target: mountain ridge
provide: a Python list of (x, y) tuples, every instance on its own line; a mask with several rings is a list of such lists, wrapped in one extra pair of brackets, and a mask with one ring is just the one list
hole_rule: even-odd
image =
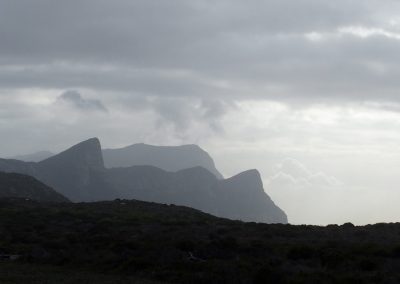
[(103, 153), (101, 149), (100, 141), (96, 138), (92, 138), (75, 145), (59, 154), (38, 163), (0, 159), (0, 171), (19, 172), (33, 176), (42, 182), (54, 188), (60, 193), (75, 202), (90, 201), (112, 200), (117, 198), (130, 199), (136, 199), (161, 203), (167, 203), (188, 206), (222, 217), (247, 221), (274, 223), (287, 223), (287, 216), (270, 198), (264, 191), (260, 175), (256, 170), (246, 171), (228, 179), (219, 179), (207, 169), (198, 166), (173, 172), (169, 172), (154, 166), (133, 166), (107, 169), (104, 165)]
[(127, 167), (137, 165), (152, 165), (167, 171), (175, 172), (180, 170), (197, 166), (201, 166), (207, 169), (219, 179), (223, 179), (222, 174), (218, 171), (212, 158), (208, 153), (199, 146), (194, 144), (190, 144), (177, 146), (159, 146), (142, 143), (137, 143), (122, 148), (112, 149), (103, 149), (103, 155), (106, 168), (121, 167)]

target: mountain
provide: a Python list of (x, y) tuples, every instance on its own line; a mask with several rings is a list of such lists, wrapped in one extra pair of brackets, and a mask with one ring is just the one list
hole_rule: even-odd
[(32, 153), (33, 154), (20, 155), (9, 158), (10, 159), (18, 160), (28, 162), (39, 162), (48, 158), (54, 155), (52, 152), (46, 151), (38, 151), (40, 152)]
[(260, 175), (256, 170), (248, 171), (228, 179), (218, 179), (213, 173), (202, 167), (194, 167), (174, 172), (169, 172), (153, 166), (136, 166), (106, 169), (104, 165), (100, 142), (96, 137), (78, 144), (59, 154), (38, 163), (0, 159), (0, 171), (21, 173), (30, 175), (50, 186), (74, 202), (89, 201), (112, 200), (117, 198), (132, 199), (189, 206), (221, 217), (251, 221), (274, 223), (287, 223), (286, 214), (278, 207), (272, 201), (264, 191)]
[(150, 166), (134, 166), (127, 168), (113, 168), (108, 171), (108, 180), (118, 194), (125, 199), (138, 199), (140, 200), (189, 206), (220, 217), (245, 221), (251, 221), (269, 223), (287, 223), (287, 216), (279, 207), (275, 205), (268, 195), (264, 191), (261, 178), (257, 170), (252, 170), (245, 172), (228, 179), (223, 180), (219, 180), (212, 174), (204, 168), (198, 167), (183, 170), (175, 173), (166, 171)]
[(168, 146), (155, 146), (141, 143), (118, 149), (104, 149), (103, 152), (104, 161), (107, 168), (120, 167), (128, 167), (138, 165), (148, 165), (157, 167), (167, 171), (174, 172), (185, 169), (200, 166), (208, 170), (212, 173), (219, 179), (223, 179), (222, 174), (216, 169), (214, 161), (208, 153), (196, 145)]
[(36, 164), (36, 173), (34, 174), (38, 179), (55, 188), (61, 193), (74, 201), (86, 201), (107, 200), (119, 197), (110, 191), (104, 180), (106, 171), (104, 166), (100, 143), (97, 138), (93, 138), (76, 145), (59, 154), (49, 158)]
[(69, 200), (46, 185), (40, 182), (36, 179), (30, 176), (25, 175), (21, 174), (0, 172), (0, 198), (25, 198), (42, 202), (69, 202)]
[(37, 163), (14, 160), (0, 159), (0, 171), (21, 173), (33, 176), (39, 180), (55, 189), (60, 193), (73, 201), (86, 201), (109, 200), (119, 197), (111, 191), (104, 181), (105, 170), (102, 155), (100, 143), (97, 138), (93, 138), (76, 145), (59, 154)]

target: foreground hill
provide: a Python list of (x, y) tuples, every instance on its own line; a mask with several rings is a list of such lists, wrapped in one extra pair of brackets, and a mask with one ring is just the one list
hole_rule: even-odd
[[(135, 201), (118, 200), (110, 202), (53, 205), (21, 200), (0, 200), (0, 226), (1, 242), (0, 253), (20, 256), (17, 262), (0, 262), (0, 283), (149, 283), (153, 281), (164, 283), (331, 283), (400, 283), (400, 277), (400, 224), (381, 224), (359, 227), (347, 224), (341, 226), (333, 225), (326, 227), (256, 224), (222, 219), (188, 208)], [(100, 279), (93, 282), (87, 279)], [(22, 276), (20, 271), (27, 271)], [(75, 282), (78, 277), (81, 282)]]
[(270, 198), (264, 191), (260, 175), (254, 170), (245, 172), (226, 180), (221, 180), (204, 168), (197, 167), (176, 172), (170, 172), (151, 166), (136, 166), (125, 168), (105, 169), (100, 142), (96, 137), (80, 143), (61, 153), (38, 163), (0, 159), (0, 171), (21, 173), (33, 176), (56, 190), (74, 202), (89, 201), (112, 200), (118, 198), (133, 199), (189, 206), (221, 217), (251, 221), (274, 223), (287, 223), (287, 216)]
[(46, 185), (40, 182), (34, 178), (30, 176), (20, 174), (10, 173), (6, 173), (0, 172), (0, 198), (25, 198), (35, 200), (42, 202), (69, 202), (69, 200)]
[(104, 149), (103, 153), (105, 165), (107, 168), (120, 167), (126, 167), (142, 165), (147, 165), (157, 167), (167, 171), (174, 172), (189, 168), (198, 167), (203, 167), (213, 174), (219, 179), (223, 179), (222, 175), (216, 168), (213, 160), (209, 154), (198, 146), (196, 145), (168, 146), (155, 146), (141, 143), (118, 149)]

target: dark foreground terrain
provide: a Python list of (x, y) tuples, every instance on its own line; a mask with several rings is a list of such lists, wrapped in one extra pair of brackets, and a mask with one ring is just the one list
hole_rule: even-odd
[[(333, 225), (326, 227), (256, 224), (222, 219), (188, 208), (135, 201), (116, 200), (112, 202), (47, 204), (15, 199), (0, 200), (0, 279), (0, 283), (189, 283), (400, 283), (400, 224), (380, 224), (356, 228), (350, 224), (339, 226)], [(10, 255), (17, 260), (9, 260)]]

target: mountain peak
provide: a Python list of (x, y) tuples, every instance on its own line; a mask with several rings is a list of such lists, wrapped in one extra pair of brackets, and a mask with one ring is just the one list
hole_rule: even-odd
[(251, 170), (247, 170), (236, 175), (235, 177), (238, 178), (240, 177), (242, 179), (246, 178), (247, 179), (257, 179), (261, 180), (261, 176), (260, 172), (256, 169), (249, 169)]
[(235, 184), (234, 188), (239, 191), (255, 191), (264, 192), (262, 180), (259, 171), (255, 169), (251, 169), (240, 173), (226, 180), (226, 181), (230, 183)]
[(79, 143), (64, 151), (59, 154), (49, 158), (39, 163), (47, 164), (56, 161), (61, 161), (66, 164), (83, 164), (91, 168), (99, 170), (100, 169), (104, 169), (104, 165), (102, 153), (101, 146), (100, 142), (98, 138), (92, 138)]

